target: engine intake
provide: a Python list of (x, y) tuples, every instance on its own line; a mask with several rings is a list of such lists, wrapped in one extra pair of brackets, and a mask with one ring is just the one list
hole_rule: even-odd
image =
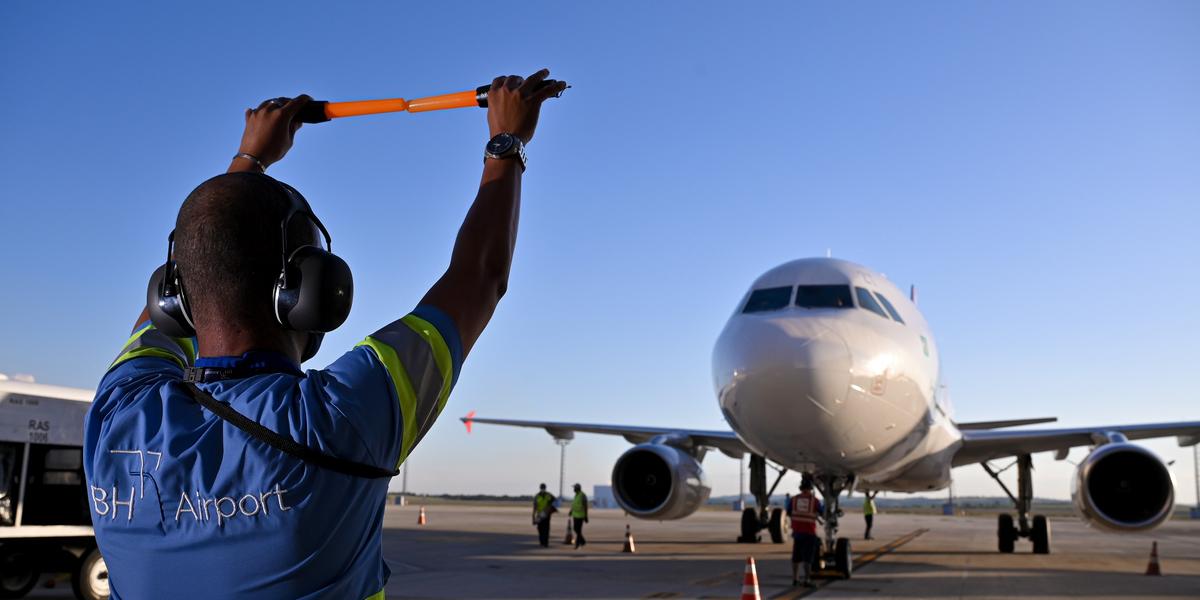
[(637, 518), (667, 520), (683, 518), (695, 512), (708, 498), (711, 491), (699, 462), (690, 454), (677, 448), (663, 444), (646, 443), (636, 446), (627, 451), (617, 460), (613, 471), (612, 482), (615, 499), (622, 508)]
[(1130, 443), (1109, 443), (1096, 448), (1080, 464), (1072, 484), (1072, 499), (1077, 510), (1085, 521), (1092, 525), (1113, 531), (1125, 532), (1152, 529), (1168, 519), (1174, 507), (1174, 483), (1171, 471), (1161, 459), (1148, 449)]

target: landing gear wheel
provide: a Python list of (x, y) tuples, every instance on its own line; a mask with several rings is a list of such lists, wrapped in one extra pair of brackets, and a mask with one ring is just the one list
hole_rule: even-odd
[(758, 532), (760, 528), (757, 512), (751, 508), (747, 508), (742, 511), (741, 528), (741, 536), (736, 540), (740, 543), (757, 543), (759, 540)]
[(851, 579), (853, 564), (852, 559), (851, 544), (849, 538), (837, 538), (835, 546), (834, 562), (836, 571), (840, 573), (843, 579)]
[(104, 560), (97, 548), (91, 548), (82, 558), (76, 571), (72, 577), (72, 588), (76, 598), (80, 600), (108, 600), (110, 596), (110, 588), (107, 568)]
[(1051, 529), (1048, 520), (1044, 515), (1034, 515), (1031, 532), (1034, 554), (1050, 554)]
[(779, 507), (771, 510), (770, 518), (769, 522), (768, 529), (772, 542), (778, 544), (783, 543), (784, 539), (782, 527), (782, 519), (783, 511)]
[(24, 597), (37, 583), (40, 573), (33, 560), (29, 555), (14, 547), (13, 549), (0, 549), (0, 598), (11, 599)]
[(1000, 514), (998, 517), (998, 527), (997, 531), (998, 539), (998, 548), (1001, 553), (1013, 553), (1015, 548), (1015, 542), (1018, 536), (1018, 532), (1014, 526), (1012, 514)]

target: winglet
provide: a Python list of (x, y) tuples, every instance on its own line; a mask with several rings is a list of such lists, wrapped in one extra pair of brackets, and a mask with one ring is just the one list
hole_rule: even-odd
[(472, 431), (473, 419), (477, 413), (472, 410), (464, 417), (460, 419), (465, 425), (467, 433), (470, 434)]

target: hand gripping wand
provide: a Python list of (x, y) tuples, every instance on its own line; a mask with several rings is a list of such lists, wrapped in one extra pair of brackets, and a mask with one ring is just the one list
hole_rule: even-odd
[[(311, 101), (303, 107), (298, 115), (299, 120), (304, 123), (319, 123), (338, 118), (394, 112), (422, 112), (456, 108), (475, 107), (486, 108), (488, 104), (488, 93), (491, 85), (487, 84), (472, 90), (407, 100), (400, 98), (339, 102)], [(554, 80), (543, 80), (534, 90), (539, 90), (548, 85), (559, 83)]]

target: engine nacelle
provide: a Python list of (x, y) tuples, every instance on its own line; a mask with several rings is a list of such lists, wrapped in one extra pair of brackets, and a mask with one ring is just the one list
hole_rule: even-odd
[(711, 491), (699, 462), (687, 452), (665, 444), (646, 443), (635, 446), (623, 454), (615, 463), (612, 479), (613, 492), (617, 503), (634, 517), (646, 519), (669, 520), (683, 518), (695, 512), (708, 498)]
[(1125, 532), (1152, 529), (1168, 519), (1174, 507), (1174, 484), (1172, 472), (1161, 459), (1148, 449), (1130, 443), (1109, 443), (1096, 448), (1080, 464), (1072, 483), (1072, 498), (1076, 509), (1084, 520), (1091, 525), (1112, 531)]

